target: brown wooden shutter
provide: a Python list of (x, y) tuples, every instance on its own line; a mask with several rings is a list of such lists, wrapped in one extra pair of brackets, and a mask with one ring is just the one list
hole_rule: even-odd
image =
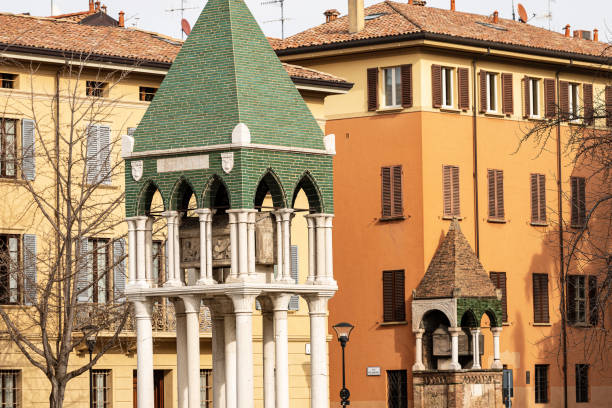
[(579, 207), (578, 202), (578, 183), (577, 178), (572, 177), (571, 180), (571, 226), (579, 226), (578, 220), (579, 216), (578, 215), (578, 211)]
[(533, 289), (534, 323), (549, 323), (549, 311), (548, 288), (548, 274), (533, 274)]
[(469, 105), (470, 101), (469, 96), (469, 68), (458, 68), (458, 81), (459, 103), (459, 109), (466, 111), (469, 109)]
[(570, 323), (574, 323), (577, 321), (576, 310), (576, 289), (575, 287), (577, 279), (577, 276), (573, 275), (569, 275), (567, 278), (567, 288), (566, 301), (567, 315), (567, 319)]
[(483, 70), (481, 70), (479, 74), (480, 90), (480, 113), (485, 113), (487, 110), (486, 101), (487, 103), (487, 76), (487, 72)]
[(512, 74), (507, 73), (503, 73), (501, 77), (502, 79), (502, 96), (503, 94), (502, 103), (502, 113), (509, 115), (511, 115), (514, 113), (513, 104), (513, 78)]
[(547, 223), (546, 193), (546, 189), (545, 174), (538, 174), (539, 200), (539, 221), (543, 223)]
[(586, 222), (586, 197), (585, 190), (586, 178), (579, 178), (578, 184), (579, 190), (578, 188), (579, 196), (579, 219), (580, 225), (584, 226)]
[(501, 219), (505, 219), (504, 197), (503, 178), (503, 170), (496, 170), (496, 210), (497, 218)]
[(539, 216), (539, 203), (538, 174), (531, 174), (531, 212), (532, 222), (536, 223), (540, 221)]
[(392, 216), (399, 217), (403, 215), (403, 207), (402, 184), (402, 166), (394, 166), (392, 175), (393, 181), (392, 185), (393, 205), (393, 211)]
[(586, 208), (585, 185), (586, 183), (585, 178), (579, 177), (571, 177), (571, 227), (583, 227), (586, 222)]
[(583, 84), (583, 90), (584, 112), (584, 121), (586, 125), (592, 125), (594, 121), (594, 115), (593, 92), (593, 84)]
[(599, 321), (599, 314), (598, 295), (597, 276), (588, 276), (588, 314), (589, 324), (593, 326), (597, 326)]
[(507, 309), (507, 293), (506, 276), (506, 272), (491, 272), (490, 277), (496, 288), (502, 290), (502, 308), (503, 322), (508, 322)]
[(393, 271), (383, 271), (383, 321), (388, 322), (394, 321), (394, 306), (393, 302), (394, 290), (394, 280)]
[(530, 90), (530, 78), (526, 75), (523, 80), (524, 105), (524, 117), (527, 118), (530, 116), (531, 105)]
[(441, 83), (442, 79), (442, 72), (441, 66), (437, 65), (432, 65), (432, 102), (434, 108), (440, 108), (442, 104), (442, 87)]
[(547, 118), (551, 118), (555, 116), (556, 99), (555, 80), (553, 79), (544, 79), (545, 99), (545, 115)]
[(443, 166), (443, 212), (445, 216), (452, 216), (452, 194), (451, 173), (452, 173), (451, 166)]
[(413, 95), (412, 72), (412, 65), (401, 65), (401, 75), (402, 97), (402, 106), (405, 108), (411, 108), (413, 105)]
[(496, 210), (495, 179), (495, 170), (488, 170), (488, 202), (489, 218), (496, 218)]
[(393, 320), (396, 321), (401, 322), (406, 320), (405, 305), (405, 279), (403, 269), (398, 271), (394, 271), (394, 313)]
[(612, 127), (612, 86), (606, 86), (605, 91), (606, 122), (606, 126), (611, 127)]
[(379, 68), (371, 68), (367, 70), (367, 91), (368, 111), (376, 111), (378, 108), (378, 90)]
[(564, 81), (560, 81), (559, 88), (560, 86), (560, 111), (562, 119), (569, 119), (569, 109), (570, 111), (569, 102), (569, 82)]
[(392, 172), (391, 167), (383, 167), (381, 170), (382, 201), (382, 218), (391, 217), (392, 213), (391, 194), (392, 196), (391, 188), (391, 184)]
[(460, 188), (459, 179), (459, 167), (453, 165), (452, 169), (452, 202), (453, 200), (452, 206), (453, 216), (460, 216), (461, 212), (460, 211), (460, 193), (459, 186)]

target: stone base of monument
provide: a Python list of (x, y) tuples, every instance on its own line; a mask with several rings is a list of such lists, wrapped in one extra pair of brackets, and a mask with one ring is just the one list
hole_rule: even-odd
[(413, 373), (414, 408), (503, 408), (502, 395), (502, 370), (441, 371), (432, 370), (434, 371), (418, 371)]

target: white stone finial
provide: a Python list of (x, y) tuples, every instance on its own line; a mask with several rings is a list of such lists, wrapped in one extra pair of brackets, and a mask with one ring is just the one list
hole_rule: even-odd
[(132, 154), (134, 147), (135, 141), (133, 137), (128, 135), (123, 135), (122, 138), (122, 157), (127, 157)]
[(336, 153), (336, 149), (335, 134), (331, 134), (324, 137), (324, 142), (325, 148), (327, 153), (335, 155)]
[(238, 123), (234, 129), (232, 133), (232, 144), (242, 145), (246, 145), (251, 143), (251, 134), (249, 128), (243, 123)]

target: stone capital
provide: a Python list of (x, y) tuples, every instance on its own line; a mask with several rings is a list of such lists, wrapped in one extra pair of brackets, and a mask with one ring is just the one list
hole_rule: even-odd
[(460, 327), (449, 327), (448, 330), (451, 336), (453, 337), (460, 336), (458, 335), (462, 332), (462, 328)]
[(502, 331), (502, 327), (491, 327), (491, 331), (494, 337), (495, 336), (500, 336)]
[(274, 308), (273, 303), (269, 296), (267, 295), (262, 295), (256, 298), (261, 307), (261, 310), (262, 314), (267, 314), (272, 313)]
[(479, 335), (481, 331), (481, 328), (479, 327), (475, 328), (470, 328), (470, 332), (474, 335)]
[(177, 317), (186, 315), (185, 314), (185, 307), (182, 299), (180, 298), (170, 298), (170, 300), (173, 304), (174, 305), (175, 313)]
[(272, 304), (273, 311), (288, 311), (289, 307), (289, 303), (292, 296), (292, 294), (284, 293), (273, 293), (268, 296)]
[(141, 299), (135, 300), (131, 300), (134, 305), (135, 319), (151, 319), (153, 312), (153, 304), (151, 300), (147, 299)]
[(418, 330), (414, 331), (415, 337), (418, 339), (422, 339), (423, 335), (424, 335), (425, 331), (424, 329), (416, 329)]
[(231, 300), (233, 304), (235, 314), (252, 314), (253, 310), (254, 302), (259, 293), (241, 292), (243, 293), (228, 293), (227, 295)]
[(200, 312), (201, 304), (201, 299), (199, 296), (189, 295), (184, 295), (186, 296), (181, 296), (181, 298), (183, 302), (185, 310), (185, 313), (189, 314), (190, 313), (198, 313)]
[(201, 208), (203, 209), (196, 209), (195, 212), (198, 216), (200, 222), (208, 222), (212, 221), (212, 216), (214, 213), (211, 209), (205, 208)]
[(328, 301), (332, 296), (328, 294), (309, 294), (301, 296), (307, 301), (309, 309), (309, 313), (311, 316), (316, 315), (321, 315), (326, 316), (328, 311)]

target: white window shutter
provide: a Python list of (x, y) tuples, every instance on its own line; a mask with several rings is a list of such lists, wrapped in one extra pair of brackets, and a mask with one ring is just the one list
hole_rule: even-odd
[[(292, 245), (290, 249), (291, 255), (291, 277), (297, 285), (298, 281), (298, 246)], [(299, 310), (299, 296), (292, 296), (289, 303), (289, 310)]]
[(34, 120), (24, 119), (22, 121), (22, 173), (25, 180), (31, 181), (35, 179), (35, 124)]
[(98, 126), (98, 155), (99, 175), (101, 184), (111, 185), (111, 128), (107, 126)]
[(87, 183), (91, 185), (96, 183), (98, 179), (98, 171), (99, 167), (98, 158), (99, 140), (98, 133), (99, 135), (98, 128), (100, 127), (93, 125), (89, 125), (87, 129), (87, 146), (86, 171)]
[(29, 306), (36, 304), (37, 300), (37, 239), (36, 235), (25, 234), (23, 237), (23, 246), (24, 252), (23, 252), (24, 278), (24, 303)]
[(113, 280), (113, 286), (115, 302), (120, 303), (125, 301), (126, 275), (125, 245), (125, 240), (123, 238), (113, 242), (113, 255), (114, 259)]
[(90, 301), (90, 295), (92, 292), (92, 288), (87, 289), (90, 284), (90, 270), (93, 266), (91, 261), (91, 257), (89, 253), (89, 242), (87, 238), (82, 238), (81, 243), (79, 269), (76, 276), (77, 282), (76, 281), (77, 301), (80, 302), (86, 303)]

